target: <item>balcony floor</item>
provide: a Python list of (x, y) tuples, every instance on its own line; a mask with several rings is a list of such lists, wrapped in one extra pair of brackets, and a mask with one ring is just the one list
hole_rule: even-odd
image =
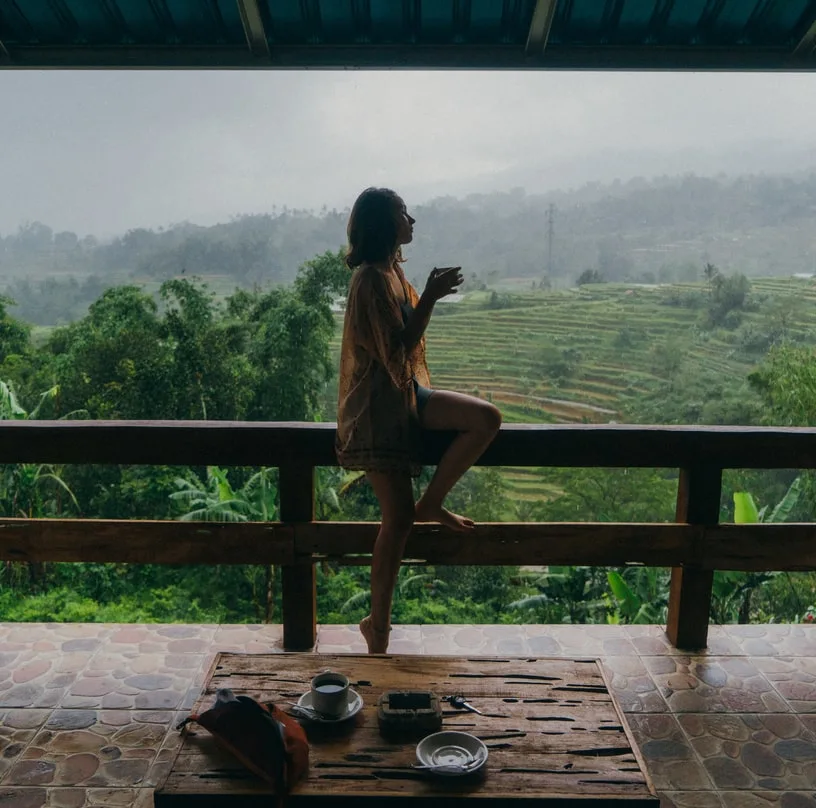
[[(390, 648), (393, 653), (577, 656), (598, 656), (603, 661), (666, 808), (816, 808), (816, 627), (793, 625), (712, 627), (708, 653), (690, 656), (671, 649), (660, 626), (395, 626)], [(168, 769), (179, 735), (170, 728), (190, 710), (215, 650), (268, 653), (281, 650), (281, 627), (261, 625), (0, 624), (0, 805), (4, 808), (86, 808), (90, 806), (152, 807), (152, 789)], [(356, 627), (321, 626), (317, 650), (324, 652), (364, 652)]]

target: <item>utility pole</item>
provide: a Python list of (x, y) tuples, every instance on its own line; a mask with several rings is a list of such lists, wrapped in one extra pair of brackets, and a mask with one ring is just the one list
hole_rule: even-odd
[(555, 204), (549, 203), (547, 211), (547, 273), (549, 278), (552, 279), (553, 269), (553, 249), (554, 231), (555, 209)]

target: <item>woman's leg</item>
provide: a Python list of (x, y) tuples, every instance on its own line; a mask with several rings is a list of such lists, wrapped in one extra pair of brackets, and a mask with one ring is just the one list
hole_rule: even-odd
[(447, 391), (435, 391), (425, 405), (422, 415), (422, 428), (429, 430), (449, 430), (459, 432), (442, 458), (427, 489), (416, 505), (416, 520), (422, 522), (428, 521), (439, 522), (455, 530), (462, 531), (472, 529), (474, 524), (471, 520), (449, 512), (443, 506), (444, 499), (454, 485), (482, 454), (498, 432), (501, 425), (501, 413), (493, 404), (474, 397)]
[(392, 473), (372, 472), (367, 474), (381, 508), (382, 520), (374, 548), (371, 569), (371, 591), (370, 614), (360, 624), (360, 629), (367, 643), (369, 653), (385, 653), (388, 645), (393, 595), (406, 542), (414, 522), (415, 512), (411, 476), (407, 473)]

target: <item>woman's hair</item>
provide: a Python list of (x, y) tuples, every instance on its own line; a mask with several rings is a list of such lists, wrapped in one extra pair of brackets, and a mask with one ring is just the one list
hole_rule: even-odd
[(402, 199), (391, 189), (370, 187), (363, 191), (355, 202), (350, 215), (347, 231), (349, 245), (346, 260), (348, 266), (353, 269), (365, 262), (381, 262), (393, 259), (402, 260), (401, 249), (398, 243), (398, 219)]

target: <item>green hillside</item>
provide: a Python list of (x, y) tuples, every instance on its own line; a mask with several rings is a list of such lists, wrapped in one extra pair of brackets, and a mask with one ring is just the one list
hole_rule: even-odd
[[(717, 384), (738, 389), (765, 353), (768, 335), (784, 329), (785, 338), (807, 341), (816, 331), (816, 283), (808, 278), (752, 279), (752, 290), (736, 328), (707, 328), (701, 325), (709, 292), (705, 284), (646, 286), (619, 284), (595, 284), (559, 291), (530, 290), (511, 292), (471, 292), (455, 303), (440, 303), (427, 332), (428, 359), (433, 386), (478, 395), (497, 403), (508, 423), (600, 423), (633, 421), (642, 402), (670, 387), (673, 379), (715, 380)], [(553, 493), (537, 468), (503, 470), (513, 495), (516, 499), (537, 499)], [(339, 347), (340, 329), (335, 335), (335, 350)]]
[[(444, 197), (421, 204), (406, 199), (417, 221), (417, 240), (409, 246), (406, 270), (412, 279), (434, 264), (459, 264), (467, 268), (468, 281), (491, 286), (546, 281), (554, 287), (569, 288), (589, 268), (610, 282), (679, 283), (697, 280), (701, 264), (710, 260), (728, 274), (738, 272), (751, 277), (788, 275), (816, 271), (816, 172), (794, 176), (697, 177), (688, 175), (586, 185), (581, 188), (544, 194), (527, 194), (523, 189), (471, 195), (463, 199)], [(291, 283), (304, 260), (345, 244), (349, 211), (273, 209), (270, 213), (240, 216), (208, 227), (185, 222), (153, 229), (136, 228), (109, 240), (54, 230), (41, 222), (27, 222), (14, 233), (0, 234), (0, 289), (15, 302), (14, 316), (33, 324), (49, 326), (78, 320), (106, 288), (133, 282), (153, 292), (166, 278), (206, 277), (219, 298), (231, 294), (236, 287), (246, 289)]]

